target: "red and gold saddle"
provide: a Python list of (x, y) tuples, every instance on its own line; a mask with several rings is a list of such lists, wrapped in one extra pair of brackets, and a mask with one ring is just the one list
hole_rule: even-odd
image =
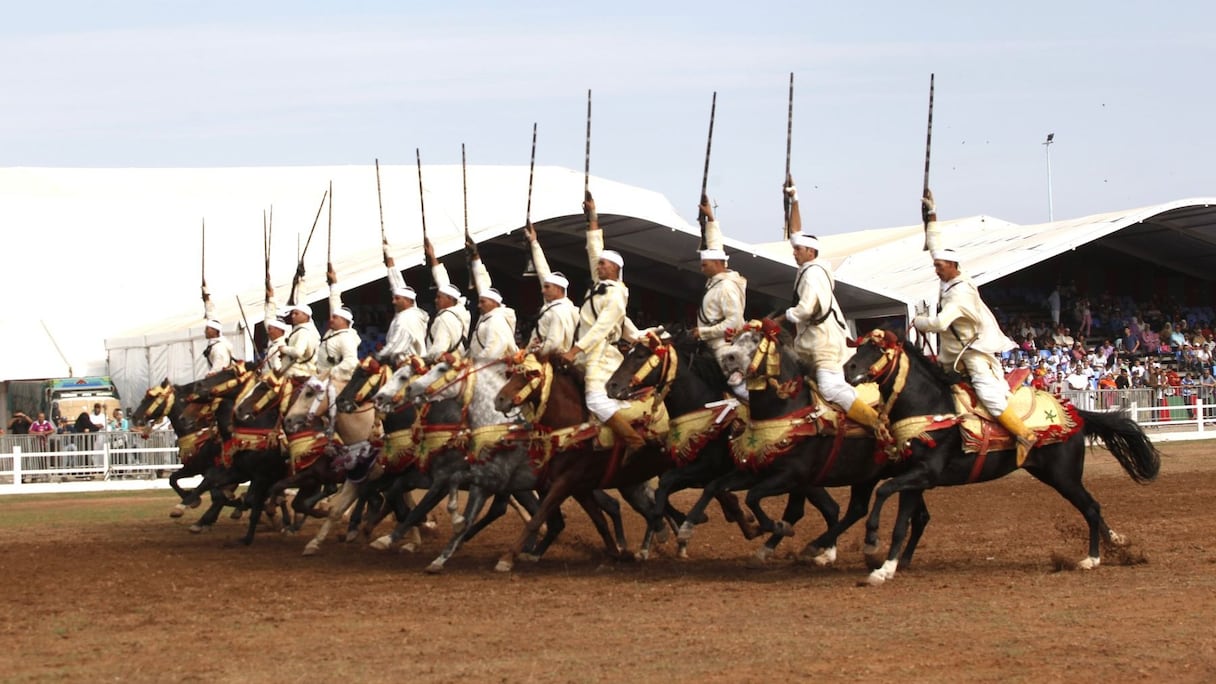
[[(533, 433), (529, 457), (533, 471), (539, 475), (544, 471), (554, 454), (578, 448), (590, 447), (594, 451), (614, 449), (616, 445), (615, 435), (611, 429), (596, 419), (579, 425), (551, 430), (539, 430)], [(647, 396), (630, 402), (620, 411), (640, 435), (648, 441), (665, 441), (669, 432), (669, 418), (665, 405)]]
[[(1069, 402), (1047, 392), (1029, 387), (1020, 387), (1011, 395), (1006, 411), (1012, 410), (1036, 435), (1036, 446), (1049, 445), (1066, 441), (1082, 428), (1082, 422), (1074, 406)], [(953, 388), (965, 452), (983, 455), (990, 451), (1012, 450), (1016, 448), (1015, 440), (990, 414), (978, 401), (970, 384), (957, 384)]]
[[(731, 437), (732, 455), (738, 467), (760, 471), (779, 457), (789, 454), (803, 440), (812, 437), (835, 436), (837, 441), (829, 458), (834, 459), (843, 439), (873, 438), (869, 429), (847, 418), (846, 412), (824, 399), (810, 380), (813, 403), (797, 411), (777, 418), (746, 421)], [(857, 387), (858, 397), (870, 405), (877, 408), (881, 399), (875, 383), (865, 383)]]

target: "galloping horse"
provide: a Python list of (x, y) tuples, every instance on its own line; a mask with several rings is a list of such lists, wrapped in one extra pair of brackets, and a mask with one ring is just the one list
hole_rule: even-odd
[[(609, 557), (632, 560), (633, 555), (611, 536), (603, 511), (594, 494), (596, 489), (617, 488), (635, 509), (646, 512), (653, 506), (644, 483), (672, 466), (663, 446), (648, 442), (626, 460), (623, 456), (624, 446), (604, 439), (608, 431), (592, 421), (584, 404), (581, 377), (576, 377), (572, 369), (556, 369), (552, 363), (529, 354), (513, 368), (512, 375), (495, 399), (495, 407), (505, 414), (525, 406), (534, 417), (533, 425), (539, 432), (533, 466), (547, 487), (539, 509), (517, 540), (499, 560), (495, 570), (509, 572), (528, 541), (534, 538), (542, 521), (548, 519), (569, 496), (575, 498), (591, 519), (602, 539)], [(652, 533), (648, 524), (645, 547)], [(607, 448), (597, 447), (597, 443), (611, 444)], [(584, 426), (590, 438), (583, 438)]]
[(1013, 396), (1008, 409), (1025, 413), (1024, 420), (1038, 431), (1038, 444), (1020, 464), (1010, 436), (989, 420), (978, 421), (968, 405), (978, 405), (968, 387), (955, 385), (956, 377), (950, 377), (937, 365), (887, 331), (876, 330), (860, 340), (858, 350), (844, 368), (849, 383), (877, 382), (898, 443), (910, 465), (907, 470), (879, 486), (866, 531), (877, 530), (882, 506), (891, 494), (901, 493), (899, 511), (886, 561), (867, 578), (871, 585), (893, 578), (908, 520), (925, 489), (993, 480), (1021, 468), (1060, 493), (1084, 516), (1089, 528), (1088, 556), (1076, 565), (1081, 570), (1099, 566), (1101, 539), (1118, 546), (1128, 542), (1106, 525), (1098, 504), (1082, 483), (1086, 436), (1099, 438), (1132, 479), (1141, 484), (1155, 479), (1160, 467), (1159, 454), (1137, 423), (1124, 414), (1083, 411), (1046, 393), (1025, 389)]
[[(449, 543), (426, 570), (432, 573), (441, 572), (445, 564), (458, 547), (505, 513), (511, 496), (529, 513), (534, 513), (539, 505), (534, 493), (538, 486), (537, 474), (530, 464), (531, 428), (496, 409), (495, 399), (509, 378), (507, 370), (512, 358), (508, 357), (479, 365), (467, 358), (452, 362), (439, 361), (425, 374), (416, 378), (409, 386), (408, 397), (411, 401), (435, 401), (457, 397), (468, 397), (467, 415), (470, 432), (469, 471), (460, 476), (469, 493), (464, 518), (476, 524), (458, 527)], [(565, 523), (559, 507), (546, 523), (546, 535), (524, 558), (533, 562), (539, 559), (564, 528)], [(597, 489), (594, 496), (612, 520), (618, 543), (624, 547), (624, 531), (618, 501)], [(484, 518), (477, 519), (491, 493), (494, 501)]]
[[(232, 439), (225, 446), (222, 457), (224, 468), (213, 485), (220, 488), (237, 485), (246, 481), (250, 483), (245, 499), (252, 511), (247, 532), (240, 542), (246, 545), (251, 544), (271, 485), (285, 476), (286, 466), (278, 441), (279, 411), (266, 409), (281, 404), (281, 397), (268, 398), (267, 403), (251, 401), (252, 391), (260, 383), (255, 372), (247, 371), (231, 375), (227, 369), (202, 379), (199, 384), (198, 394), (203, 399), (216, 397), (238, 399), (232, 413)], [(214, 504), (195, 525), (210, 525), (218, 515), (218, 509)], [(289, 391), (292, 383), (284, 381), (284, 386), (277, 394)]]
[[(649, 392), (658, 392), (663, 398), (670, 416), (669, 455), (677, 465), (661, 475), (654, 495), (655, 515), (650, 521), (651, 528), (657, 531), (664, 522), (658, 514), (666, 509), (670, 494), (692, 487), (704, 487), (735, 469), (728, 442), (730, 425), (738, 416), (738, 401), (730, 397), (726, 379), (715, 358), (700, 341), (683, 331), (672, 332), (665, 329), (663, 333), (652, 332), (634, 344), (605, 386), (610, 397), (622, 400), (634, 400)], [(716, 496), (728, 521), (736, 522), (747, 540), (761, 533), (754, 517), (740, 508), (738, 499), (731, 491), (720, 491)], [(688, 535), (681, 535), (678, 541), (678, 557), (687, 558)]]
[[(200, 495), (207, 487), (203, 483), (188, 493), (178, 485), (179, 479), (202, 475), (207, 483), (207, 472), (216, 467), (215, 462), (221, 451), (221, 441), (216, 427), (215, 412), (218, 407), (216, 402), (205, 403), (187, 400), (195, 391), (198, 382), (174, 385), (166, 378), (162, 383), (149, 389), (131, 416), (133, 425), (140, 428), (145, 439), (151, 434), (151, 423), (167, 416), (177, 437), (178, 452), (182, 467), (172, 472), (167, 481), (181, 500), (170, 512), (170, 517), (177, 518), (183, 515), (186, 507), (200, 506)], [(223, 496), (213, 489), (213, 496)]]
[[(829, 529), (805, 546), (797, 558), (820, 566), (835, 562), (837, 538), (866, 513), (871, 492), (880, 480), (897, 472), (900, 466), (888, 460), (869, 431), (846, 418), (846, 414), (814, 392), (786, 334), (771, 320), (750, 322), (718, 356), (722, 369), (736, 380), (746, 380), (749, 388), (751, 422), (741, 434), (732, 437), (731, 447), (738, 469), (707, 488), (748, 488), (747, 504), (755, 512), (762, 497), (789, 492), (791, 508), (775, 526), (777, 533), (790, 534), (790, 525), (802, 515), (801, 502), (804, 497), (815, 505), (824, 517)], [(844, 517), (838, 519), (836, 505), (822, 488), (829, 486), (850, 486), (850, 501)], [(770, 556), (775, 545), (770, 543), (758, 550), (755, 559), (762, 562)], [(916, 540), (928, 520), (927, 514), (916, 519)], [(903, 562), (910, 562), (916, 544), (911, 544)], [(874, 386), (867, 390), (877, 398)]]

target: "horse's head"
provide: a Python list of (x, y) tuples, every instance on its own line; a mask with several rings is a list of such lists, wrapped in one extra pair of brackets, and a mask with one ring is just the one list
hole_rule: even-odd
[(436, 402), (460, 397), (472, 365), (468, 357), (457, 358), (445, 353), (437, 359), (426, 372), (414, 376), (405, 391), (407, 401), (418, 403)]
[(386, 364), (381, 363), (374, 357), (369, 355), (363, 359), (353, 372), (349, 382), (338, 395), (336, 401), (337, 407), (340, 412), (349, 413), (356, 411), (358, 407), (372, 400), (375, 395), (391, 375), (391, 368)]
[(509, 378), (495, 398), (495, 408), (505, 414), (510, 412), (530, 402), (540, 402), (541, 388), (552, 376), (552, 367), (549, 362), (540, 360), (535, 354), (521, 354), (508, 365)]
[(315, 378), (310, 378), (299, 386), (282, 412), (282, 424), (284, 433), (291, 435), (310, 429), (315, 428), (320, 415), (328, 410), (328, 395), (325, 384), (321, 380)]
[(855, 386), (867, 382), (878, 382), (881, 388), (897, 366), (899, 356), (904, 346), (893, 332), (876, 328), (868, 334), (859, 338), (855, 343), (857, 347), (855, 354), (844, 364), (844, 373), (846, 381)]
[(750, 320), (742, 329), (735, 334), (730, 344), (723, 347), (717, 352), (717, 360), (729, 383), (736, 384), (745, 380), (779, 380), (782, 369), (780, 340), (782, 331), (778, 323), (770, 319)]
[(675, 355), (670, 336), (665, 334), (660, 330), (649, 331), (628, 350), (623, 361), (607, 382), (606, 389), (609, 396), (615, 399), (628, 400), (641, 389), (654, 387), (665, 380), (665, 371), (670, 368)]
[(243, 424), (251, 423), (269, 409), (279, 407), (285, 392), (291, 387), (291, 381), (272, 372), (268, 372), (254, 382), (249, 383), (238, 399), (234, 408), (234, 419)]
[(389, 413), (406, 402), (405, 392), (415, 375), (426, 372), (427, 366), (418, 356), (411, 356), (397, 367), (374, 395), (373, 400), (378, 411)]
[(147, 390), (144, 397), (131, 415), (131, 423), (137, 427), (142, 427), (152, 421), (156, 421), (170, 413), (177, 399), (175, 389), (167, 378), (162, 383)]

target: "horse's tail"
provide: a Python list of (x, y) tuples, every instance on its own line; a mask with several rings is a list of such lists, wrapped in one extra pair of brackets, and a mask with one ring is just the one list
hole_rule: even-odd
[(1140, 426), (1125, 413), (1119, 412), (1093, 412), (1077, 409), (1083, 421), (1085, 436), (1099, 438), (1133, 480), (1142, 484), (1155, 480), (1160, 468), (1160, 454)]

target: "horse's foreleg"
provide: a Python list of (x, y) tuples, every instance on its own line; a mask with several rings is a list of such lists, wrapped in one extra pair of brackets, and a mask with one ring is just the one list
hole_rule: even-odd
[[(499, 572), (510, 572), (513, 568), (516, 557), (521, 553), (526, 543), (536, 535), (542, 523), (550, 517), (570, 495), (571, 483), (569, 478), (560, 478), (553, 482), (542, 500), (537, 512), (527, 524), (516, 540), (500, 558), (494, 569)], [(554, 534), (551, 526), (548, 534)]]
[[(942, 465), (942, 457), (931, 451), (925, 458), (917, 462), (907, 471), (888, 480), (879, 486), (875, 492), (873, 504), (866, 523), (865, 543), (863, 549), (869, 568), (875, 569), (885, 562), (879, 551), (878, 540), (878, 532), (881, 520), (881, 510), (890, 496), (908, 490), (923, 490), (931, 488), (936, 485)], [(936, 449), (939, 453), (944, 449), (940, 446)], [(915, 453), (909, 458), (915, 458), (919, 455)]]
[(632, 556), (627, 550), (617, 546), (609, 528), (606, 517), (593, 496), (590, 492), (582, 492), (573, 496), (591, 520), (597, 531), (600, 535), (606, 551), (610, 558), (617, 560), (632, 560)]
[(435, 574), (442, 572), (446, 563), (465, 540), (475, 532), (504, 514), (507, 507), (507, 495), (500, 494), (495, 497), (490, 510), (482, 520), (477, 519), (486, 501), (486, 492), (482, 487), (475, 485), (470, 485), (465, 514), (465, 520), (478, 520), (476, 524), (463, 526), (461, 530), (454, 530), (450, 540), (438, 556), (425, 569), (426, 573)]
[(870, 481), (865, 483), (853, 485), (850, 489), (850, 498), (844, 517), (833, 524), (823, 533), (804, 547), (797, 557), (799, 561), (823, 567), (835, 562), (837, 541), (840, 535), (855, 523), (865, 517), (869, 507), (869, 500), (876, 482)]
[[(608, 516), (612, 523), (613, 531), (617, 545), (621, 548), (628, 548), (621, 510), (620, 502), (614, 497), (600, 489), (595, 489), (592, 493), (601, 510)], [(662, 521), (660, 517), (660, 525)]]
[[(657, 505), (646, 485), (643, 483), (636, 485), (617, 489), (634, 510), (641, 514), (645, 520), (650, 521), (656, 516)], [(655, 533), (654, 529), (648, 524), (646, 528), (638, 555), (643, 561), (649, 557), (650, 549)], [(660, 508), (658, 515), (660, 525), (666, 524), (666, 520)], [(628, 547), (620, 546), (622, 550)]]
[(700, 497), (688, 511), (684, 523), (680, 526), (677, 537), (682, 542), (686, 543), (691, 540), (694, 526), (706, 520), (705, 511), (712, 500), (722, 491), (732, 491), (743, 488), (755, 477), (750, 473), (735, 470), (727, 473), (711, 481), (704, 486)]
[[(416, 507), (412, 508), (404, 519), (400, 520), (389, 535), (381, 536), (371, 544), (372, 548), (380, 550), (387, 550), (402, 538), (410, 528), (418, 525), (426, 516), (447, 494), (446, 487), (439, 483), (431, 483), (439, 486), (431, 486)], [(409, 487), (408, 483), (404, 486)]]
[(319, 552), (321, 545), (327, 537), (331, 527), (340, 523), (342, 517), (358, 496), (358, 485), (346, 479), (339, 491), (331, 500), (331, 507), (328, 514), (320, 526), (314, 538), (307, 543), (303, 552), (303, 556), (311, 556)]
[(931, 517), (924, 501), (924, 492), (918, 492), (919, 505), (915, 506), (911, 514), (910, 525), (910, 533), (904, 551), (899, 560), (898, 567), (903, 570), (911, 567), (912, 559), (920, 539)]
[(893, 527), (890, 546), (887, 557), (881, 566), (873, 570), (861, 584), (871, 586), (877, 586), (894, 577), (898, 564), (898, 558), (904, 544), (907, 534), (910, 520), (914, 512), (923, 505), (923, 491), (917, 490), (900, 491), (898, 511), (895, 523)]

